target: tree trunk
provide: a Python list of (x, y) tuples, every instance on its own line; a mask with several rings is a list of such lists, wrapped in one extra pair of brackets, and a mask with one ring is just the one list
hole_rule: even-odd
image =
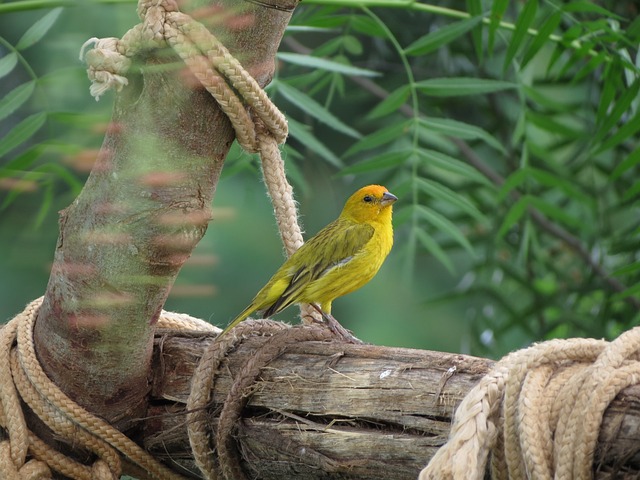
[[(124, 430), (130, 427), (130, 419), (144, 416), (155, 324), (178, 272), (206, 231), (214, 192), (225, 157), (235, 137), (229, 122), (209, 93), (202, 89), (175, 55), (152, 50), (145, 58), (138, 58), (140, 71), (128, 74), (129, 83), (117, 97), (112, 122), (93, 170), (81, 194), (60, 216), (60, 233), (49, 283), (35, 329), (35, 341), (38, 355), (48, 375), (70, 398)], [(206, 23), (263, 87), (272, 79), (276, 51), (297, 0), (274, 0), (270, 2), (240, 2), (236, 0), (218, 0), (192, 14), (200, 21)]]
[[(316, 341), (295, 344), (261, 370), (259, 378), (244, 392), (249, 399), (234, 433), (247, 477), (265, 479), (414, 479), (440, 446), (446, 442), (455, 409), (465, 395), (491, 367), (492, 361), (463, 355), (398, 348)], [(155, 342), (153, 387), (149, 417), (145, 425), (144, 444), (159, 459), (179, 465), (199, 478), (187, 437), (185, 407), (192, 375), (204, 348), (212, 341), (212, 337), (172, 332), (158, 335)], [(640, 472), (640, 385), (625, 389), (608, 408), (601, 429), (596, 459), (598, 470), (595, 478), (623, 478), (620, 470), (636, 477)], [(269, 338), (253, 337), (244, 341), (218, 369), (209, 413), (212, 430), (217, 428), (218, 414), (233, 384), (247, 363)]]

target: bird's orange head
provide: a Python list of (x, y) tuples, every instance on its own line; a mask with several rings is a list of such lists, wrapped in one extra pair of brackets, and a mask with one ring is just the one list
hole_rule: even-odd
[(391, 222), (392, 205), (398, 198), (389, 192), (384, 186), (376, 185), (368, 185), (360, 189), (351, 196), (347, 201), (340, 216), (358, 222)]

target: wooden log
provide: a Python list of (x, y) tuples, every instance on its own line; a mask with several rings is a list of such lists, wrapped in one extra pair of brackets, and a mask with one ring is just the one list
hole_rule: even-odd
[[(326, 342), (304, 342), (293, 346), (263, 369), (259, 378), (247, 393), (249, 399), (235, 433), (247, 478), (276, 479), (414, 479), (440, 446), (446, 442), (454, 411), (466, 394), (491, 367), (492, 361), (463, 355), (410, 349)], [(208, 335), (165, 333), (156, 337), (151, 409), (145, 428), (145, 446), (159, 458), (200, 478), (192, 458), (187, 435), (185, 408), (192, 375), (203, 350), (213, 340)], [(596, 478), (624, 478), (622, 474), (637, 475), (640, 471), (640, 387), (634, 386), (623, 391), (607, 410), (599, 439), (596, 464)], [(223, 363), (216, 378), (210, 412), (212, 428), (216, 428), (218, 413), (235, 378), (246, 362), (268, 337), (254, 337), (246, 340)]]

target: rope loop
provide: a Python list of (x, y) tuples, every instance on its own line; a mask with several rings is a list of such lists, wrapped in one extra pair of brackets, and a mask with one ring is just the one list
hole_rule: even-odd
[[(262, 149), (262, 143), (258, 138), (255, 123), (247, 111), (247, 107), (251, 108), (253, 115), (263, 123), (277, 144), (283, 143), (287, 136), (287, 123), (285, 118), (254, 79), (207, 28), (189, 16), (180, 12), (175, 0), (141, 0), (137, 8), (142, 22), (124, 35), (122, 39), (91, 39), (83, 45), (81, 53), (88, 65), (89, 78), (92, 82), (91, 94), (97, 99), (112, 87), (118, 91), (128, 84), (125, 75), (131, 64), (131, 58), (144, 50), (165, 45), (171, 47), (185, 63), (207, 91), (215, 98), (232, 123), (239, 143), (249, 153), (259, 153)], [(84, 55), (85, 48), (91, 44), (95, 46)]]
[(640, 326), (624, 333), (612, 342), (590, 339), (551, 340), (510, 354), (502, 359), (467, 395), (457, 409), (448, 442), (440, 448), (419, 476), (420, 480), (436, 479), (449, 480), (473, 479), (482, 480), (491, 454), (492, 479), (591, 480), (597, 439), (605, 410), (620, 391), (640, 381)]

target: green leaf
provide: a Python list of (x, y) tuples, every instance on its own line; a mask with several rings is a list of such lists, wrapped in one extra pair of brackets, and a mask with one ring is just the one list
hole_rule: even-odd
[(0, 101), (0, 121), (10, 115), (29, 99), (35, 89), (35, 81), (30, 81), (15, 88), (4, 96)]
[(533, 40), (532, 40), (523, 56), (521, 63), (521, 69), (523, 69), (535, 56), (538, 52), (546, 43), (551, 35), (558, 27), (562, 19), (562, 12), (557, 11), (548, 17), (538, 31), (538, 33)]
[(459, 244), (473, 256), (476, 256), (473, 248), (469, 242), (457, 226), (452, 222), (439, 213), (424, 206), (419, 204), (415, 206), (417, 212), (421, 217), (440, 231), (448, 235)]
[(635, 100), (640, 90), (640, 79), (636, 79), (629, 87), (623, 90), (623, 92), (610, 110), (608, 115), (604, 116), (592, 141), (594, 145), (600, 142), (613, 128)]
[(497, 150), (504, 154), (506, 153), (505, 149), (497, 139), (487, 132), (479, 127), (455, 120), (444, 118), (434, 118), (430, 117), (428, 118), (420, 119), (421, 126), (436, 132), (453, 137), (463, 139), (480, 139)]
[(414, 152), (411, 150), (402, 150), (400, 151), (394, 151), (381, 154), (357, 163), (341, 170), (340, 175), (344, 175), (368, 172), (372, 171), (381, 170), (401, 165), (408, 161), (411, 156)]
[(314, 152), (329, 163), (339, 168), (343, 167), (342, 161), (330, 150), (311, 133), (308, 127), (290, 118), (288, 120), (289, 131), (292, 137), (296, 139), (309, 150)]
[(382, 75), (374, 71), (353, 66), (322, 58), (307, 55), (285, 52), (277, 52), (277, 58), (287, 63), (298, 65), (310, 68), (340, 73), (346, 75), (353, 76), (374, 77)]
[(455, 268), (450, 258), (431, 235), (419, 228), (415, 230), (415, 234), (423, 247), (439, 261), (440, 261), (451, 274), (455, 274)]
[(506, 72), (513, 59), (520, 48), (524, 40), (528, 35), (528, 30), (534, 19), (538, 8), (538, 0), (529, 0), (524, 3), (524, 8), (517, 18), (514, 31), (505, 56), (503, 67), (503, 71)]
[[(471, 30), (472, 37), (476, 54), (479, 64), (482, 64), (483, 60), (483, 43), (482, 39), (483, 25), (481, 21), (477, 27)], [(477, 17), (481, 16), (483, 12), (482, 1), (480, 0), (466, 0), (466, 4), (468, 13), (473, 17)]]
[(54, 182), (48, 182), (44, 190), (44, 194), (40, 203), (40, 207), (34, 221), (34, 228), (39, 228), (42, 224), (53, 203), (54, 197)]
[(531, 110), (526, 111), (526, 117), (529, 122), (543, 130), (547, 131), (553, 135), (557, 135), (565, 137), (569, 139), (577, 139), (585, 136), (584, 132), (571, 127), (561, 120), (557, 120), (552, 116), (538, 113)]
[(391, 93), (370, 112), (366, 117), (371, 120), (386, 116), (390, 113), (397, 111), (408, 99), (410, 94), (410, 89), (408, 85), (403, 85)]
[(0, 141), (0, 157), (17, 147), (30, 138), (42, 127), (45, 122), (47, 117), (46, 113), (42, 112), (31, 115), (12, 128)]
[(591, 1), (580, 0), (578, 1), (574, 1), (562, 6), (561, 9), (566, 12), (593, 13), (599, 16), (603, 16), (617, 19), (618, 20), (624, 21), (625, 19), (615, 14)]
[(447, 25), (416, 40), (405, 49), (406, 55), (421, 56), (436, 50), (442, 46), (450, 43), (482, 22), (482, 17), (474, 17)]
[(488, 223), (488, 219), (466, 198), (447, 187), (441, 184), (428, 179), (418, 178), (414, 180), (419, 188), (428, 195), (436, 199), (446, 202), (456, 207), (482, 223)]
[(633, 118), (627, 121), (611, 136), (606, 140), (596, 149), (596, 154), (613, 148), (622, 142), (636, 134), (640, 129), (640, 111)]
[(349, 17), (350, 26), (357, 32), (373, 37), (386, 38), (387, 35), (385, 31), (375, 20), (370, 17), (362, 15), (353, 15)]
[(634, 150), (634, 151), (630, 153), (628, 157), (624, 159), (621, 163), (616, 166), (611, 175), (611, 180), (615, 180), (620, 177), (623, 173), (636, 166), (640, 163), (640, 146)]
[(533, 180), (542, 185), (555, 189), (564, 191), (567, 195), (576, 199), (582, 203), (591, 207), (593, 206), (594, 200), (588, 195), (582, 192), (575, 186), (573, 182), (561, 177), (557, 174), (538, 169), (530, 166), (526, 166), (519, 169), (507, 177), (500, 189), (497, 198), (499, 202), (504, 201), (508, 194), (512, 191), (517, 189), (521, 186), (528, 180)]
[(277, 82), (276, 91), (304, 112), (333, 129), (351, 137), (358, 139), (362, 137), (359, 132), (350, 127), (336, 117), (328, 110), (311, 97), (306, 94), (283, 82)]
[(559, 222), (568, 226), (575, 227), (580, 227), (582, 224), (581, 220), (567, 213), (561, 207), (549, 203), (538, 197), (530, 196), (529, 199), (530, 205), (534, 207), (548, 217), (553, 218)]
[(496, 235), (498, 239), (502, 239), (509, 229), (521, 219), (527, 210), (529, 206), (531, 198), (530, 196), (525, 195), (513, 204), (507, 213)]
[(11, 52), (0, 59), (0, 78), (1, 78), (7, 75), (14, 69), (17, 64), (18, 58), (17, 54), (15, 52)]
[(493, 51), (495, 39), (495, 35), (500, 25), (500, 23), (509, 4), (509, 0), (492, 0), (492, 6), (489, 18), (490, 18), (489, 28), (488, 43), (488, 49), (491, 53)]
[(510, 82), (488, 79), (461, 77), (455, 77), (451, 78), (436, 78), (420, 81), (415, 84), (416, 88), (422, 93), (428, 96), (441, 97), (454, 97), (469, 95), (478, 95), (516, 88), (517, 84)]
[(16, 45), (16, 50), (23, 50), (33, 45), (43, 38), (56, 21), (63, 9), (61, 6), (52, 10), (38, 20), (25, 32)]
[(356, 153), (374, 148), (396, 140), (408, 134), (411, 130), (414, 122), (412, 118), (411, 119), (395, 123), (376, 131), (371, 134), (364, 137), (352, 146), (345, 152), (345, 156), (350, 156)]
[(39, 172), (39, 171), (49, 173), (54, 175), (59, 179), (65, 182), (74, 192), (79, 193), (83, 185), (73, 173), (68, 169), (57, 163), (53, 162), (49, 162), (36, 168), (34, 171)]
[(624, 194), (623, 197), (623, 201), (637, 200), (637, 198), (640, 194), (640, 181), (635, 181), (635, 182), (632, 187), (627, 190)]
[(422, 149), (418, 151), (419, 156), (423, 159), (426, 166), (437, 168), (459, 175), (468, 180), (480, 183), (486, 186), (493, 188), (493, 184), (484, 176), (468, 164), (458, 159), (437, 151), (428, 149)]
[(621, 276), (635, 273), (640, 272), (640, 262), (636, 262), (629, 264), (619, 268), (612, 272), (612, 275), (617, 276)]
[(28, 170), (32, 163), (40, 157), (45, 150), (45, 144), (39, 144), (25, 150), (25, 151), (8, 162), (0, 169), (0, 178), (13, 176), (16, 171), (23, 171)]

